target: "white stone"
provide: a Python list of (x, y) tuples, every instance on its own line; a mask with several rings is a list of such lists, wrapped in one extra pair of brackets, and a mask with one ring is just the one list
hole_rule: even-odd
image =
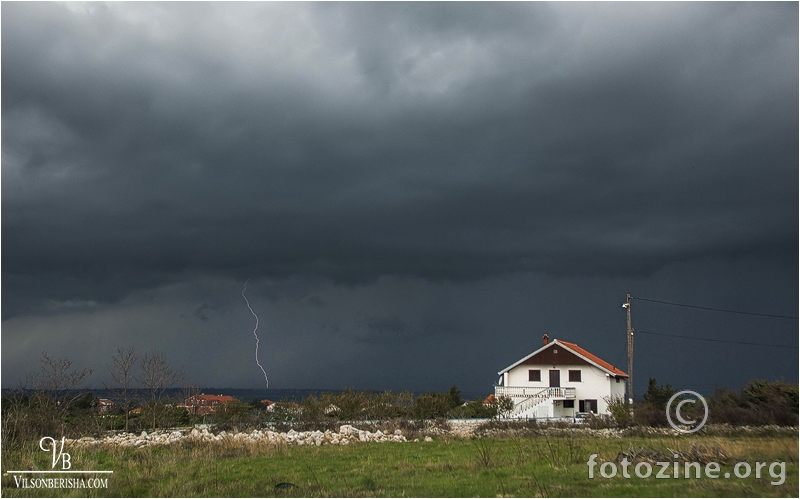
[(342, 425), (341, 427), (340, 425), (339, 433), (346, 436), (353, 436), (357, 435), (361, 431), (356, 428), (350, 425)]

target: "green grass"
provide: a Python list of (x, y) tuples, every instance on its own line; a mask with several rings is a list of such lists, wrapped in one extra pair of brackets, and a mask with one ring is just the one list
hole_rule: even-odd
[[(314, 447), (257, 447), (233, 442), (221, 445), (200, 444), (136, 449), (65, 449), (72, 454), (72, 469), (113, 470), (106, 489), (17, 489), (11, 476), (2, 476), (2, 495), (8, 497), (219, 497), (324, 497), (496, 497), (500, 496), (543, 497), (573, 496), (580, 497), (678, 497), (683, 496), (798, 497), (797, 437), (723, 437), (641, 438), (608, 439), (585, 437), (535, 437), (525, 438), (482, 439), (438, 439), (432, 442), (380, 443)], [(663, 452), (688, 449), (693, 440), (722, 449), (726, 453), (753, 465), (757, 461), (783, 461), (787, 462), (785, 483), (779, 486), (769, 485), (772, 478), (765, 468), (761, 479), (735, 479), (676, 479), (602, 478), (589, 479), (586, 462), (590, 454), (599, 454), (598, 461), (613, 460), (619, 452), (642, 446)], [(50, 470), (49, 455), (30, 449), (4, 456), (3, 470), (28, 469), (31, 465)], [(276, 488), (276, 484), (289, 482), (296, 487)], [(732, 472), (732, 466), (722, 466), (722, 472)]]

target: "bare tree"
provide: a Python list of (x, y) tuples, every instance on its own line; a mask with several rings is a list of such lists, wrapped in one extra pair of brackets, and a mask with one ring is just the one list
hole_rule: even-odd
[(44, 351), (40, 360), (41, 364), (40, 371), (30, 374), (29, 381), (32, 387), (43, 396), (43, 400), (51, 401), (52, 405), (49, 409), (59, 422), (63, 434), (64, 426), (64, 419), (75, 396), (69, 392), (79, 386), (93, 373), (92, 369), (77, 370), (72, 368), (72, 362), (67, 358), (54, 358)]
[(32, 374), (30, 378), (32, 386), (37, 390), (50, 392), (57, 397), (63, 392), (73, 389), (79, 385), (89, 376), (93, 373), (93, 369), (72, 370), (72, 362), (68, 358), (58, 359), (52, 358), (45, 350), (40, 360), (42, 364), (39, 372)]
[[(188, 385), (181, 388), (181, 398), (184, 402), (195, 403), (197, 397), (201, 391), (199, 386), (192, 385)], [(187, 410), (190, 414), (194, 412), (191, 406), (187, 406)]]
[(129, 392), (131, 385), (135, 378), (135, 370), (136, 364), (139, 359), (133, 348), (126, 348), (118, 347), (115, 353), (112, 357), (113, 364), (108, 367), (110, 375), (119, 387), (119, 394), (122, 400), (122, 405), (125, 415), (125, 431), (127, 432), (129, 428), (129, 413), (131, 409), (130, 404)]
[(153, 427), (155, 430), (156, 424), (157, 401), (162, 397), (164, 391), (185, 379), (185, 373), (183, 368), (175, 368), (171, 366), (162, 353), (155, 351), (151, 351), (142, 358), (140, 364), (140, 374), (137, 379), (149, 390), (153, 412)]

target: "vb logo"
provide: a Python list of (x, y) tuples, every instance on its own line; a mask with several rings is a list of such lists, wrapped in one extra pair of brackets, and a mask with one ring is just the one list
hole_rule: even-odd
[(58, 462), (61, 461), (62, 465), (62, 470), (67, 470), (71, 468), (71, 458), (70, 454), (64, 452), (65, 438), (62, 436), (60, 448), (59, 450), (57, 443), (53, 437), (44, 437), (40, 440), (39, 445), (41, 450), (47, 452), (52, 452), (52, 468), (55, 468)]

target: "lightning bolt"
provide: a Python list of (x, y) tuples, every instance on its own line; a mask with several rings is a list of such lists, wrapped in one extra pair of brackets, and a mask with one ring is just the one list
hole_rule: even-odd
[(266, 383), (268, 389), (269, 386), (269, 381), (266, 373), (259, 361), (258, 355), (259, 339), (257, 332), (259, 321), (258, 317), (251, 307), (249, 301), (245, 294), (249, 280), (249, 278), (245, 283), (241, 294), (245, 301), (249, 310), (256, 320), (255, 327), (253, 331), (254, 336), (256, 340), (255, 353), (255, 357), (256, 363), (261, 370), (264, 376)]

